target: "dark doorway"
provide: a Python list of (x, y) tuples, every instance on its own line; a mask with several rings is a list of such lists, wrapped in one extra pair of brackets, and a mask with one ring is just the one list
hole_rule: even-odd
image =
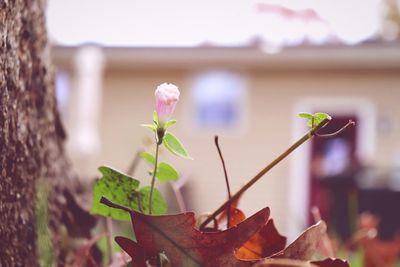
[[(331, 114), (334, 119), (325, 127), (319, 133), (323, 134), (335, 132), (346, 124), (350, 120), (356, 121), (356, 125), (347, 129), (337, 137), (331, 138), (313, 138), (311, 145), (310, 192), (310, 205), (309, 210), (315, 206), (319, 208), (322, 218), (327, 221), (330, 231), (336, 234), (343, 240), (348, 240), (355, 225), (358, 211), (357, 204), (357, 193), (355, 182), (355, 176), (358, 169), (358, 160), (356, 155), (357, 143), (357, 117), (353, 115), (343, 116), (335, 116), (335, 114)], [(315, 221), (310, 214), (309, 223)]]

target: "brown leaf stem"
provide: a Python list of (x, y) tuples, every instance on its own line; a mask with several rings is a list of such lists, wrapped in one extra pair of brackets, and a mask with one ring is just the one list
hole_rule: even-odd
[[(220, 157), (223, 168), (226, 185), (228, 194), (228, 201), (229, 201), (231, 197), (231, 193), (229, 181), (226, 168), (225, 162), (220, 148), (218, 140), (218, 136), (216, 135), (214, 139), (216, 147), (217, 147), (218, 153)], [(230, 205), (229, 204), (226, 210), (227, 214), (227, 228), (229, 228), (230, 222)]]
[(131, 212), (132, 211), (131, 209), (121, 205), (115, 203), (106, 198), (107, 197), (102, 196), (100, 200), (100, 204), (101, 203), (108, 206), (109, 207), (117, 209), (119, 209), (123, 210), (127, 212)]
[(330, 120), (325, 118), (321, 123), (314, 127), (285, 151), (276, 158), (274, 160), (258, 173), (246, 184), (238, 191), (227, 201), (225, 202), (215, 211), (200, 225), (200, 229), (203, 228), (230, 205), (234, 201), (247, 190), (255, 183), (265, 174), (274, 167), (291, 153), (301, 145), (307, 141), (315, 135), (317, 131), (324, 127)]

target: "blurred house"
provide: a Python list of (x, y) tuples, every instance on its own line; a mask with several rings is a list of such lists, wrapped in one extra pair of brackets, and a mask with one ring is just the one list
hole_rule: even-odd
[[(186, 161), (163, 153), (161, 157), (176, 166), (182, 176), (187, 177), (184, 194), (188, 208), (201, 212), (214, 211), (227, 197), (221, 164), (213, 140), (214, 135), (219, 135), (233, 192), (237, 190), (252, 177), (308, 130), (305, 122), (296, 115), (300, 112), (326, 112), (338, 119), (333, 126), (338, 128), (349, 119), (356, 120), (357, 124), (348, 135), (331, 143), (309, 142), (276, 167), (244, 195), (240, 201), (240, 207), (249, 215), (268, 205), (280, 230), (293, 236), (308, 224), (310, 206), (318, 203), (314, 196), (320, 194), (329, 206), (329, 199), (312, 181), (341, 174), (355, 163), (360, 172), (351, 176), (359, 188), (388, 190), (392, 192), (400, 192), (400, 50), (398, 38), (385, 43), (374, 33), (358, 45), (345, 46), (338, 36), (327, 30), (326, 39), (320, 46), (310, 45), (317, 35), (299, 35), (300, 41), (289, 45), (280, 42), (276, 51), (267, 38), (249, 38), (238, 46), (217, 46), (204, 40), (199, 47), (125, 47), (86, 45), (55, 45), (51, 53), (57, 69), (59, 101), (70, 138), (69, 149), (78, 172), (89, 179), (97, 175), (96, 168), (101, 165), (109, 165), (121, 170), (127, 170), (138, 148), (153, 151), (150, 132), (138, 125), (150, 122), (154, 106), (154, 89), (161, 83), (170, 82), (179, 86), (182, 94), (174, 117), (179, 121), (172, 129), (186, 146), (194, 161)], [(315, 12), (291, 12), (286, 8), (256, 3), (258, 12), (274, 12), (274, 16), (284, 16), (318, 24), (321, 30), (322, 20)], [(140, 164), (134, 175), (144, 183), (149, 183), (146, 164)], [(177, 210), (169, 185), (161, 185), (170, 195), (172, 210)]]

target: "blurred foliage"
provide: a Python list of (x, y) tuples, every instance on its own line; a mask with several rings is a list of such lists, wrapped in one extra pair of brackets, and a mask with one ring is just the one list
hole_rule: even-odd
[(48, 215), (48, 185), (46, 180), (42, 178), (43, 179), (39, 179), (36, 185), (36, 202), (35, 208), (36, 224), (37, 242), (37, 246), (39, 265), (45, 267), (54, 266), (54, 256), (52, 248), (53, 247), (51, 234), (48, 227), (49, 216)]

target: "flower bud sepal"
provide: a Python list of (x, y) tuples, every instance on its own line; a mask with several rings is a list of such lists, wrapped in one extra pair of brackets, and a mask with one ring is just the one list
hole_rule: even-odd
[(166, 131), (163, 127), (159, 127), (158, 129), (157, 127), (157, 145), (161, 145), (163, 141), (164, 136)]

